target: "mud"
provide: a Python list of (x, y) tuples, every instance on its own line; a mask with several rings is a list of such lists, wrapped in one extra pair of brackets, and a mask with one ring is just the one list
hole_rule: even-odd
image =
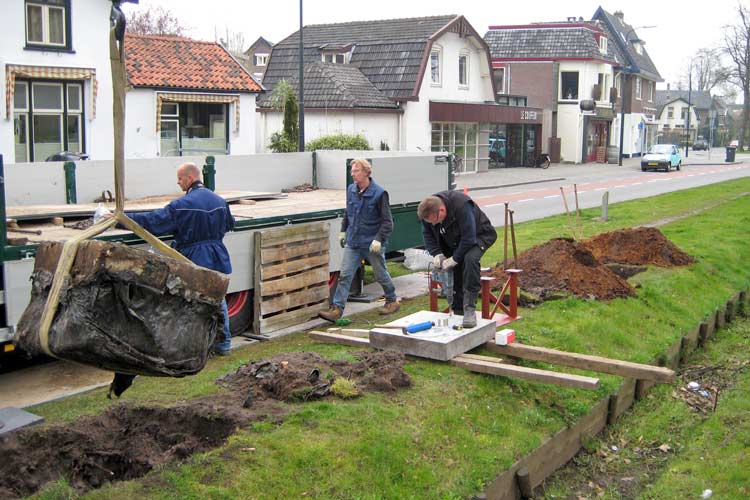
[(137, 478), (162, 465), (185, 460), (189, 456), (221, 446), (236, 430), (257, 421), (279, 422), (300, 406), (286, 403), (332, 397), (331, 385), (336, 378), (343, 377), (353, 382), (358, 391), (392, 392), (411, 385), (411, 380), (403, 370), (404, 354), (388, 352), (357, 352), (355, 362), (329, 360), (313, 353), (297, 352), (281, 354), (269, 359), (247, 364), (216, 381), (228, 391), (169, 407), (148, 407), (119, 403), (100, 415), (81, 418), (69, 424), (27, 428), (0, 438), (0, 498), (18, 498), (34, 494), (47, 483), (63, 476), (79, 494), (100, 487), (106, 483)]
[[(603, 233), (579, 243), (569, 239), (554, 239), (523, 252), (518, 258), (517, 267), (523, 270), (519, 277), (520, 289), (543, 301), (571, 295), (582, 298), (608, 300), (620, 297), (635, 296), (635, 289), (625, 280), (646, 269), (648, 264), (666, 267), (689, 265), (695, 260), (669, 241), (657, 228), (635, 228)], [(501, 288), (506, 278), (501, 266), (497, 266), (490, 272), (498, 279), (494, 288)], [(534, 300), (526, 299), (530, 304)]]

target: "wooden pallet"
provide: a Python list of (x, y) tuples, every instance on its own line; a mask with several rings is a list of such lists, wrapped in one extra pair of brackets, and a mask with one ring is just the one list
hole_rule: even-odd
[(255, 233), (254, 313), (254, 333), (264, 334), (307, 321), (315, 317), (318, 311), (326, 307), (329, 296), (329, 223), (324, 221), (264, 230)]

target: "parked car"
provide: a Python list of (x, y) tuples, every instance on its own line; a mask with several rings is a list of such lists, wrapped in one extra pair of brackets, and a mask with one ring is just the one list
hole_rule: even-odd
[(646, 155), (641, 158), (641, 168), (643, 172), (650, 169), (657, 170), (662, 169), (668, 173), (673, 167), (679, 171), (681, 167), (681, 157), (679, 149), (675, 144), (658, 144), (650, 147)]
[(705, 139), (699, 138), (694, 142), (692, 146), (692, 150), (707, 150), (709, 149), (709, 145), (707, 141)]

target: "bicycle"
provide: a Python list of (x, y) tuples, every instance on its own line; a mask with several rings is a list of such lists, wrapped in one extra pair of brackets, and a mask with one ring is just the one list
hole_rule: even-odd
[(463, 173), (464, 166), (463, 163), (463, 158), (459, 156), (454, 153), (450, 153), (453, 170), (454, 173)]
[(540, 168), (545, 169), (549, 167), (551, 162), (549, 155), (546, 153), (540, 153), (527, 156), (526, 166), (534, 168)]

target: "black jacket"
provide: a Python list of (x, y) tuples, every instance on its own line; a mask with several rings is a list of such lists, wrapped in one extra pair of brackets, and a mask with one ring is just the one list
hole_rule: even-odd
[[(444, 222), (434, 225), (422, 220), (422, 229), (425, 246), (431, 255), (443, 254), (447, 256), (452, 256), (457, 262), (461, 262), (466, 251), (476, 244), (484, 251), (496, 241), (497, 235), (495, 230), (486, 214), (467, 196), (460, 192), (454, 191), (445, 191), (434, 194), (445, 203), (447, 213)], [(461, 218), (462, 211), (467, 203), (473, 208), (475, 227), (471, 228), (464, 227)]]

